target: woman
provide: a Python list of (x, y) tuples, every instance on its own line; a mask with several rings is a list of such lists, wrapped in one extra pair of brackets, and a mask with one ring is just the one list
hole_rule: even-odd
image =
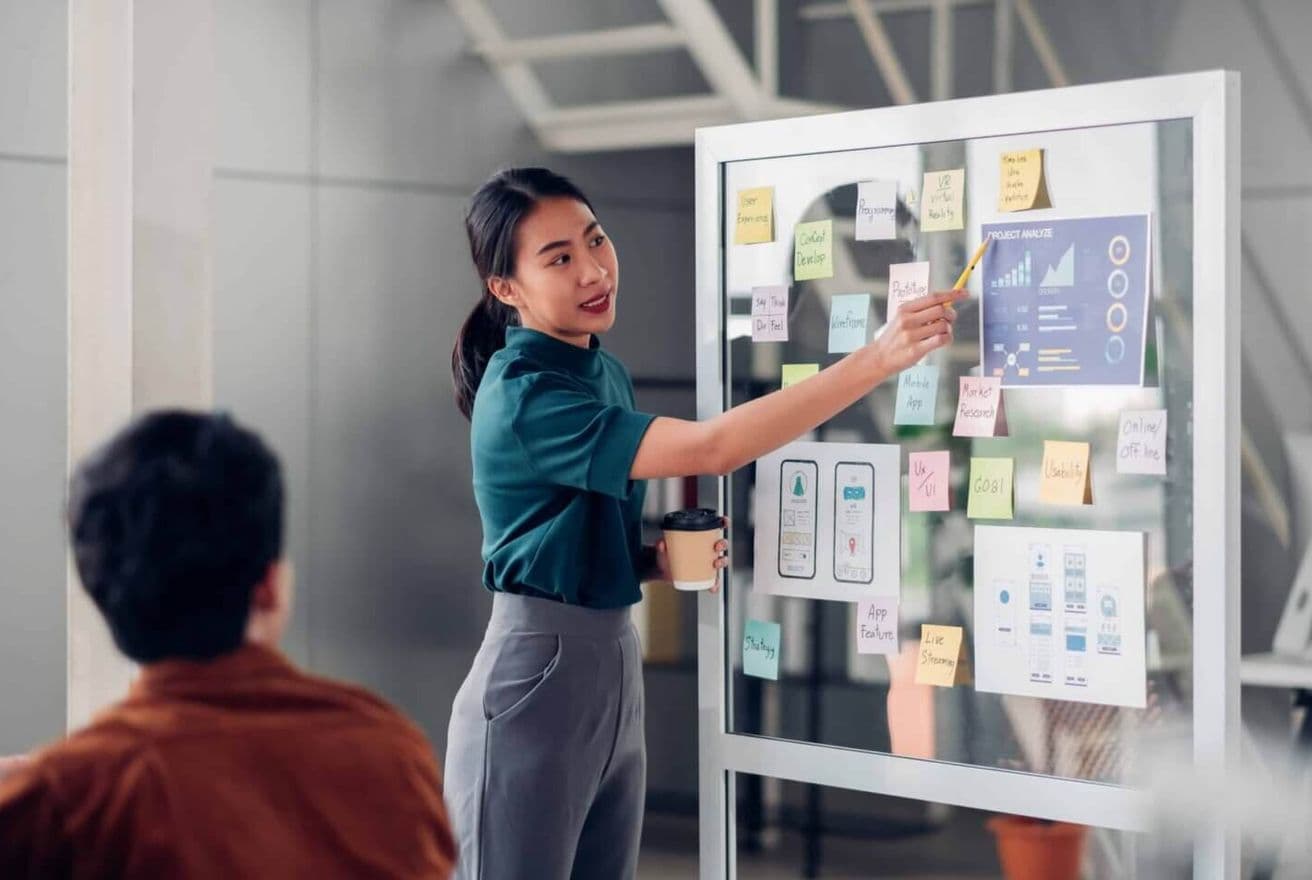
[[(483, 284), (481, 298), (459, 333), (452, 359), (457, 404), (471, 424), (474, 490), (483, 525), (484, 584), (495, 596), (487, 634), (453, 705), (444, 786), (460, 846), (459, 877), (485, 880), (634, 877), (646, 787), (641, 657), (627, 607), (640, 600), (639, 582), (651, 575), (669, 578), (665, 548), (640, 545), (640, 516), (647, 479), (731, 472), (800, 436), (854, 403), (880, 383), (951, 340), (957, 291), (931, 295), (905, 307), (877, 339), (806, 381), (700, 422), (637, 413), (627, 371), (597, 340), (616, 321), (618, 259), (587, 198), (571, 182), (543, 168), (501, 171), (475, 192), (465, 221), (473, 260)], [(717, 544), (717, 569), (728, 545)]]

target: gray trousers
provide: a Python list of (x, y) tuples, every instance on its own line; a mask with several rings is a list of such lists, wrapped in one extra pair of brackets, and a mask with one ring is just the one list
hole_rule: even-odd
[(444, 789), (459, 848), (458, 880), (618, 880), (635, 877), (645, 796), (646, 760), (641, 652), (627, 609), (599, 610), (497, 592), (487, 633), (454, 703), (447, 744)]

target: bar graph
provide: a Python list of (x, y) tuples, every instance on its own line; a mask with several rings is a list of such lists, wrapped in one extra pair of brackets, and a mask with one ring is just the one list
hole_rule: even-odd
[(992, 281), (991, 287), (998, 288), (1029, 287), (1032, 283), (1032, 276), (1031, 272), (1032, 262), (1031, 253), (1026, 249), (1023, 259), (1014, 266), (995, 277)]

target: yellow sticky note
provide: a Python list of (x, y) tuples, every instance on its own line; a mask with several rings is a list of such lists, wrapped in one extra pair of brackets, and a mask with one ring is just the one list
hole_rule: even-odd
[(1090, 444), (1085, 442), (1045, 441), (1039, 493), (1039, 500), (1045, 503), (1065, 505), (1092, 505), (1091, 478), (1089, 469), (1090, 457)]
[(971, 463), (967, 514), (969, 518), (1013, 519), (1013, 492), (1014, 460), (1010, 458), (972, 458)]
[(925, 232), (964, 229), (963, 199), (964, 193), (964, 168), (924, 173), (922, 189), (921, 228)]
[(818, 373), (819, 369), (819, 364), (783, 364), (782, 369), (782, 388), (786, 388)]
[(738, 200), (734, 242), (740, 244), (768, 243), (774, 241), (773, 208), (773, 187), (758, 187), (738, 191), (737, 196)]
[(1003, 153), (1000, 158), (999, 211), (1009, 212), (1051, 207), (1043, 171), (1044, 153), (1042, 149), (1031, 149)]
[(832, 248), (832, 219), (798, 224), (795, 231), (794, 280), (812, 280), (833, 277)]
[(918, 654), (915, 683), (945, 687), (970, 683), (969, 668), (964, 655), (963, 632), (962, 627), (927, 624), (922, 624), (920, 647)]

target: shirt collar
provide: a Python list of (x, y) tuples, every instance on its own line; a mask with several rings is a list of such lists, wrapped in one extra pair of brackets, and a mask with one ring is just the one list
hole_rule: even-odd
[(585, 349), (536, 330), (517, 326), (506, 328), (506, 343), (508, 348), (528, 353), (548, 366), (586, 377), (595, 377), (601, 371), (600, 342), (596, 334), (591, 334), (589, 346)]
[(277, 650), (248, 643), (231, 652), (209, 660), (169, 659), (155, 662), (145, 666), (133, 687), (134, 694), (157, 693), (174, 693), (225, 689), (246, 680), (282, 675), (295, 671), (290, 662)]

